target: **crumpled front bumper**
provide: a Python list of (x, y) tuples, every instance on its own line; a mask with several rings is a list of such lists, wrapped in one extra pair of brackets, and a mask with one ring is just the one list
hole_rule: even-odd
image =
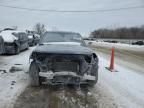
[(52, 85), (65, 84), (65, 85), (70, 84), (87, 84), (87, 81), (93, 81), (95, 80), (95, 76), (93, 76), (85, 74), (82, 76), (75, 74), (77, 73), (71, 72), (64, 72), (66, 71), (60, 72), (54, 72), (54, 73), (51, 71), (47, 72), (39, 72), (39, 76), (44, 77), (46, 78), (46, 82), (44, 82)]

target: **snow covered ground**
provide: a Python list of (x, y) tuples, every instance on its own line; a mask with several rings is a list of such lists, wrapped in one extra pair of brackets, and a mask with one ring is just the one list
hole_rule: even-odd
[(17, 95), (18, 97), (20, 93), (24, 90), (28, 83), (27, 82), (27, 77), (24, 72), (17, 72), (15, 73), (9, 73), (1, 74), (0, 79), (0, 108), (12, 108), (13, 104), (15, 101), (17, 97)]
[[(107, 87), (107, 90), (110, 90), (114, 95), (116, 101), (119, 102), (120, 107), (133, 108), (143, 108), (144, 104), (143, 105), (144, 101), (143, 97), (144, 95), (144, 87), (142, 86), (144, 82), (144, 74), (143, 65), (144, 63), (142, 54), (144, 54), (144, 46), (134, 45), (125, 44), (119, 43), (98, 42), (94, 42), (94, 40), (91, 45), (91, 46), (95, 47), (96, 51), (99, 55), (100, 59), (100, 72), (99, 77), (103, 80), (99, 80), (104, 87), (108, 86)], [(119, 71), (114, 73), (109, 74), (110, 72), (108, 74), (108, 70), (105, 69), (106, 65), (108, 68), (110, 61), (110, 50), (106, 50), (108, 49), (112, 49), (110, 48), (115, 47), (116, 50), (117, 48), (115, 55), (116, 62), (115, 69)], [(141, 54), (141, 56), (137, 55), (140, 54)], [(100, 47), (100, 51), (99, 49)]]
[(94, 46), (98, 46), (106, 48), (110, 48), (115, 47), (116, 49), (120, 49), (132, 51), (144, 52), (144, 44), (143, 46), (135, 45), (127, 44), (119, 43), (115, 43), (103, 42), (89, 41), (86, 43), (91, 42), (93, 43), (90, 45)]
[[(27, 75), (29, 64), (29, 58), (30, 52), (31, 52), (33, 48), (30, 48), (30, 50), (23, 52), (18, 55), (4, 55), (0, 56), (0, 108), (12, 108), (13, 106), (13, 104), (21, 92), (24, 91), (24, 90), (28, 84), (28, 75)], [(14, 67), (13, 69), (11, 68)]]
[(104, 68), (108, 66), (109, 66), (109, 61), (108, 61), (102, 57), (100, 57), (100, 62), (99, 79), (99, 83), (102, 87), (103, 85), (103, 89), (108, 92), (109, 90), (113, 95), (115, 100), (119, 106), (119, 107), (124, 108), (143, 108), (144, 104), (144, 85), (143, 87), (144, 80), (144, 76), (141, 75), (137, 72), (132, 70), (128, 68), (123, 67), (118, 65), (115, 66), (115, 69), (119, 72), (111, 72)]
[[(32, 90), (27, 90), (26, 88), (29, 84), (27, 71), (28, 71), (29, 64), (29, 60), (28, 59), (30, 54), (33, 49), (32, 47), (31, 49), (21, 53), (19, 55), (9, 56), (0, 56), (0, 70), (6, 70), (6, 72), (4, 71), (0, 71), (0, 108), (13, 108), (13, 104), (14, 105), (16, 102), (19, 107), (14, 107), (15, 108), (19, 108), (20, 106), (23, 108), (32, 108), (28, 105), (35, 105), (33, 104), (40, 106), (41, 103), (43, 105), (48, 104), (48, 101), (53, 102), (50, 104), (56, 104), (54, 99), (57, 97), (65, 95), (65, 100), (66, 99), (69, 99), (74, 98), (74, 100), (72, 101), (78, 100), (79, 102), (76, 102), (82, 105), (84, 104), (80, 101), (84, 102), (86, 101), (80, 99), (81, 95), (80, 96), (73, 93), (65, 90), (65, 94), (64, 93), (60, 95), (59, 96), (59, 92), (53, 91), (49, 92), (52, 94), (47, 94), (49, 93), (46, 88), (42, 88), (36, 89), (32, 88)], [(115, 68), (118, 72), (112, 72), (108, 71), (105, 67), (109, 66), (109, 60), (106, 59), (101, 53), (102, 52), (97, 52), (97, 53), (99, 57), (99, 79), (98, 83), (95, 87), (90, 89), (88, 93), (89, 96), (93, 96), (93, 101), (91, 101), (88, 105), (96, 104), (91, 102), (97, 102), (98, 106), (98, 108), (143, 108), (144, 104), (144, 85), (143, 87), (144, 79), (144, 74), (139, 74), (138, 69), (134, 70), (128, 67), (121, 65), (117, 64), (116, 63)], [(9, 69), (13, 66), (23, 70), (9, 72)], [(21, 94), (25, 94), (23, 98), (23, 96), (17, 97)], [(22, 103), (18, 103), (18, 99), (22, 101)], [(67, 105), (68, 105), (70, 101), (67, 101)], [(128, 63), (126, 62), (122, 62), (126, 64)], [(27, 103), (27, 100), (29, 100), (29, 103)], [(69, 108), (73, 108), (75, 107), (71, 107)], [(33, 99), (33, 101), (30, 100)], [(23, 106), (26, 105), (26, 107)]]

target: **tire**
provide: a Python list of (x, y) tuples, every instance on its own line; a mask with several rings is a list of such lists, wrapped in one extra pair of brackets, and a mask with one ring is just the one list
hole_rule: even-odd
[(20, 49), (17, 45), (15, 48), (15, 54), (19, 54), (20, 53)]
[(95, 86), (98, 81), (98, 72), (96, 72), (95, 79), (94, 81), (90, 81), (89, 80), (88, 85), (91, 87)]
[(35, 46), (35, 42), (33, 40), (33, 45), (31, 46)]
[(94, 77), (95, 75), (95, 80), (93, 81), (88, 81), (88, 85), (92, 87), (95, 86), (95, 85), (98, 81), (98, 66), (94, 66), (93, 70), (95, 71), (93, 75)]
[(36, 87), (40, 86), (41, 82), (40, 81), (39, 73), (39, 69), (34, 61), (33, 61), (30, 66), (29, 70), (30, 82), (31, 86)]
[(29, 48), (29, 44), (27, 44), (27, 46), (26, 50), (30, 49)]

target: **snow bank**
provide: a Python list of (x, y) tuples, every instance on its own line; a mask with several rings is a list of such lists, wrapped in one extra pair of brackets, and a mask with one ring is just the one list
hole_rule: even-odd
[(105, 59), (99, 55), (100, 61), (99, 68), (100, 66), (99, 73), (99, 84), (103, 86), (105, 90), (109, 91), (114, 95), (115, 101), (119, 102), (120, 108), (143, 108), (144, 104), (144, 85), (143, 87), (144, 80), (144, 76), (136, 71), (132, 70), (128, 68), (126, 68), (116, 64), (115, 67), (115, 69), (119, 72), (113, 72), (113, 73), (109, 71), (104, 67), (109, 66), (109, 62)]
[(0, 34), (4, 40), (4, 42), (10, 42), (11, 43), (18, 39), (18, 38), (11, 34), (17, 31), (4, 31), (0, 33)]
[(97, 46), (101, 47), (110, 48), (115, 47), (116, 49), (120, 49), (132, 51), (144, 52), (144, 46), (134, 45), (129, 44), (117, 43), (112, 43), (104, 42), (100, 42), (90, 41), (92, 42), (91, 45), (93, 46)]

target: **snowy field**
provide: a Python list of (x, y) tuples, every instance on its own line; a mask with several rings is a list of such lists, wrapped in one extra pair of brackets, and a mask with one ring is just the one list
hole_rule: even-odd
[[(28, 73), (29, 61), (29, 56), (33, 48), (30, 48), (30, 49), (26, 51), (19, 54), (20, 55), (6, 56), (4, 55), (0, 56), (0, 108), (32, 108), (36, 108), (40, 105), (48, 104), (47, 100), (48, 101), (52, 101), (52, 106), (59, 103), (53, 103), (55, 101), (54, 98), (56, 96), (60, 98), (60, 100), (63, 96), (66, 102), (66, 106), (67, 105), (71, 104), (69, 99), (73, 98), (72, 99), (72, 103), (73, 101), (75, 105), (79, 104), (78, 108), (94, 108), (93, 105), (97, 103), (97, 107), (100, 108), (143, 108), (144, 104), (144, 86), (142, 86), (144, 82), (144, 74), (139, 74), (137, 70), (134, 70), (127, 67), (124, 67), (118, 64), (115, 65), (115, 69), (119, 72), (112, 72), (108, 71), (105, 67), (109, 66), (109, 62), (106, 58), (105, 59), (101, 53), (102, 52), (97, 52), (99, 59), (100, 63), (99, 64), (99, 79), (98, 83), (94, 88), (90, 88), (88, 94), (89, 98), (88, 99), (92, 97), (93, 101), (92, 101), (85, 106), (86, 105), (82, 104), (83, 101), (79, 98), (83, 96), (82, 95), (79, 91), (78, 96), (75, 94), (70, 94), (74, 92), (70, 92), (65, 90), (66, 93), (61, 92), (63, 93), (54, 92), (54, 91), (49, 94), (48, 93), (47, 89), (38, 89), (32, 88), (32, 90), (27, 89), (28, 84), (29, 86), (28, 76), (27, 71)], [(18, 70), (10, 71), (12, 72), (8, 71), (13, 67), (17, 67)], [(32, 101), (31, 96), (37, 98)], [(29, 100), (28, 104), (25, 99), (29, 99)], [(30, 107), (35, 104), (37, 107)], [(75, 108), (75, 106), (71, 106), (70, 108)], [(24, 93), (26, 96), (23, 97)], [(19, 98), (19, 95), (23, 95), (21, 96)]]
[(94, 46), (98, 46), (106, 48), (110, 48), (109, 49), (113, 47), (117, 49), (119, 49), (132, 51), (136, 52), (134, 51), (139, 52), (144, 52), (144, 45), (141, 46), (137, 45), (126, 44), (120, 43), (115, 43), (103, 42), (89, 41), (88, 41), (85, 43), (92, 42), (92, 44), (90, 45)]

